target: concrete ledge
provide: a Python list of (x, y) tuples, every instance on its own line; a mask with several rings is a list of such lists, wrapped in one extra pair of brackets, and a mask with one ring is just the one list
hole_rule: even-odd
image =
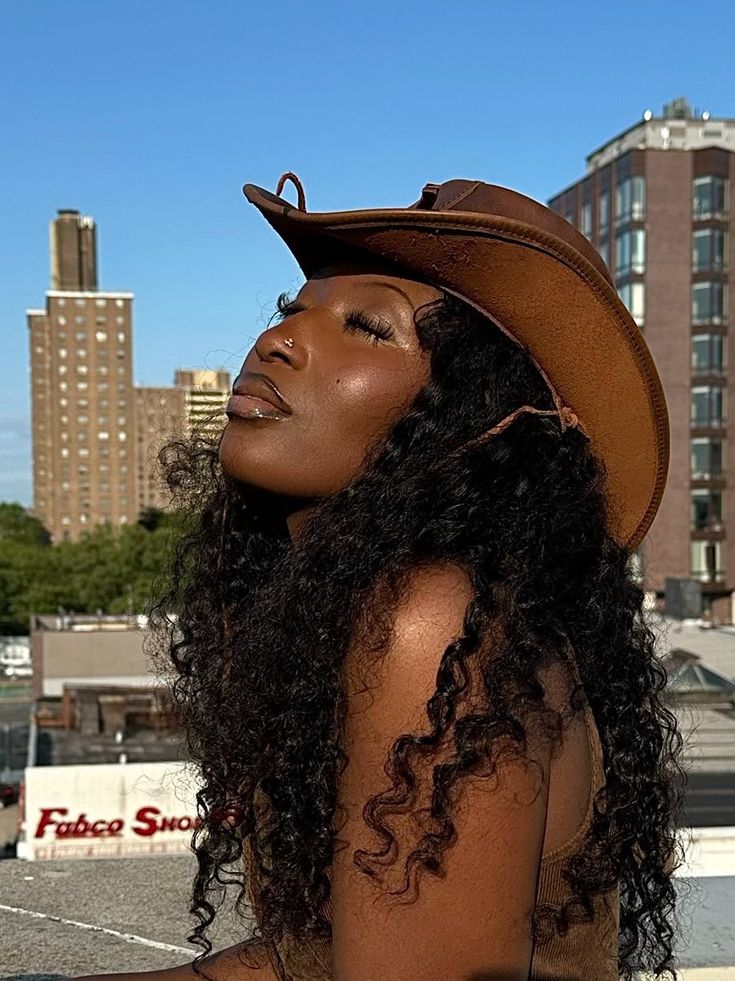
[(735, 827), (716, 827), (718, 828), (683, 829), (679, 834), (679, 838), (685, 850), (685, 862), (676, 872), (677, 877), (698, 878), (714, 876), (735, 876)]

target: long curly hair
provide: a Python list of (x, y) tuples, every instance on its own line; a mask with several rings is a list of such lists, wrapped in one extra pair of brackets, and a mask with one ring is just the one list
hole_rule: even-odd
[[(454, 752), (451, 765), (434, 766), (431, 814), (438, 831), (426, 834), (406, 860), (406, 869), (440, 874), (443, 852), (452, 839), (452, 790), (481, 759), (493, 762), (492, 745), (512, 743), (523, 753), (529, 705), (544, 706), (539, 670), (570, 643), (603, 746), (606, 785), (597, 795), (588, 840), (564, 868), (572, 897), (561, 909), (535, 911), (533, 929), (564, 931), (576, 920), (590, 920), (594, 898), (620, 885), (619, 967), (624, 979), (641, 969), (674, 978), (675, 892), (671, 876), (679, 857), (674, 823), (682, 792), (681, 742), (673, 715), (661, 701), (666, 675), (659, 663), (630, 554), (609, 535), (604, 466), (580, 431), (560, 428), (559, 417), (522, 414), (500, 434), (471, 448), (459, 449), (524, 403), (554, 409), (549, 389), (526, 351), (470, 306), (447, 294), (418, 312), (414, 322), (421, 347), (430, 353), (431, 378), (399, 420), (371, 448), (358, 474), (335, 495), (317, 502), (295, 540), (287, 533), (283, 503), (222, 473), (215, 442), (201, 437), (171, 442), (160, 454), (169, 486), (190, 522), (170, 561), (171, 586), (149, 609), (156, 653), (169, 681), (200, 781), (197, 803), (201, 822), (191, 843), (198, 860), (190, 908), (197, 921), (189, 940), (201, 947), (195, 966), (213, 949), (207, 933), (223, 900), (225, 883), (238, 885), (237, 910), (251, 910), (248, 887), (257, 884), (258, 914), (252, 950), (278, 943), (284, 935), (330, 939), (330, 925), (322, 910), (329, 895), (338, 779), (348, 760), (341, 740), (347, 700), (341, 668), (356, 629), (365, 646), (378, 654), (387, 637), (396, 601), (417, 566), (452, 561), (468, 572), (475, 594), (465, 613), (462, 635), (446, 647), (438, 670), (436, 692), (427, 704), (428, 732), (398, 735), (389, 755), (393, 786), (366, 804), (363, 817), (386, 843), (392, 836), (383, 819), (412, 798), (413, 765), (453, 727)], [(485, 713), (466, 725), (456, 715), (473, 661), (484, 682)], [(353, 858), (366, 875), (376, 874), (368, 852)]]

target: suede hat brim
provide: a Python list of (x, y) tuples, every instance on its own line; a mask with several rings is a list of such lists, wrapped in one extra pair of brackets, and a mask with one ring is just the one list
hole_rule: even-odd
[[(600, 256), (574, 228), (538, 202), (508, 188), (476, 182), (454, 181), (426, 188), (455, 186), (452, 199), (434, 207), (421, 207), (421, 201), (404, 208), (309, 212), (256, 185), (246, 184), (242, 190), (286, 243), (307, 278), (324, 266), (345, 260), (375, 258), (421, 281), (454, 294), (491, 318), (501, 329), (527, 349), (565, 403), (577, 414), (607, 472), (608, 523), (611, 535), (628, 550), (635, 549), (647, 533), (662, 499), (669, 466), (669, 420), (665, 397), (656, 366), (639, 328), (620, 298)], [(471, 192), (478, 194), (481, 210), (471, 210)]]

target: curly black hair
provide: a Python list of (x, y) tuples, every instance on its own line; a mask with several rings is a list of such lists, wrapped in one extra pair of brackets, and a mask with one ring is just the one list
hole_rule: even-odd
[[(673, 715), (661, 701), (665, 678), (644, 613), (644, 594), (627, 551), (610, 535), (604, 466), (580, 431), (561, 428), (558, 417), (524, 413), (496, 437), (466, 450), (460, 448), (522, 404), (554, 409), (551, 393), (527, 352), (468, 304), (446, 293), (414, 317), (421, 349), (431, 352), (431, 378), (403, 415), (370, 450), (359, 473), (332, 498), (318, 500), (295, 540), (287, 532), (284, 502), (232, 479), (220, 468), (216, 443), (200, 436), (171, 442), (160, 454), (169, 486), (191, 521), (171, 560), (172, 586), (149, 609), (157, 653), (167, 671), (190, 753), (202, 783), (196, 799), (201, 820), (192, 843), (198, 862), (190, 910), (198, 921), (189, 940), (201, 947), (195, 966), (213, 949), (207, 934), (229, 882), (238, 884), (238, 911), (250, 910), (246, 881), (258, 883), (258, 920), (253, 942), (266, 947), (287, 935), (330, 938), (323, 907), (329, 896), (337, 781), (348, 759), (341, 743), (346, 697), (341, 667), (356, 629), (376, 653), (389, 635), (391, 610), (413, 571), (420, 565), (452, 561), (468, 572), (475, 594), (466, 611), (462, 636), (445, 649), (437, 675), (437, 690), (427, 705), (430, 733), (400, 736), (391, 748), (392, 793), (367, 803), (364, 818), (387, 842), (386, 802), (411, 800), (412, 761), (454, 727), (453, 765), (434, 768), (432, 814), (441, 832), (424, 836), (405, 863), (437, 874), (453, 829), (450, 790), (500, 739), (524, 746), (524, 705), (544, 703), (539, 668), (570, 642), (603, 745), (606, 785), (596, 796), (591, 830), (582, 850), (567, 861), (565, 873), (573, 898), (560, 910), (536, 910), (533, 929), (564, 931), (575, 920), (590, 919), (593, 899), (620, 885), (619, 968), (626, 980), (638, 969), (675, 978), (673, 950), (676, 910), (672, 874), (679, 857), (674, 824), (682, 793), (681, 742)], [(487, 702), (482, 724), (462, 725), (456, 714), (472, 660), (481, 668)], [(354, 860), (367, 875), (374, 873), (364, 852)], [(483, 656), (490, 633), (496, 640), (492, 658)]]

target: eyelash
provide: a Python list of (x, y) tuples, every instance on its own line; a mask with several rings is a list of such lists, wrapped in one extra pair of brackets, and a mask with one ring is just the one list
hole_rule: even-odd
[[(349, 332), (360, 329), (372, 337), (375, 344), (380, 340), (388, 340), (394, 338), (394, 333), (391, 327), (381, 323), (378, 318), (368, 319), (359, 309), (351, 309), (345, 314), (344, 329)], [(304, 308), (283, 292), (278, 298), (276, 304), (277, 310), (276, 321), (280, 322), (288, 317), (304, 310)]]

